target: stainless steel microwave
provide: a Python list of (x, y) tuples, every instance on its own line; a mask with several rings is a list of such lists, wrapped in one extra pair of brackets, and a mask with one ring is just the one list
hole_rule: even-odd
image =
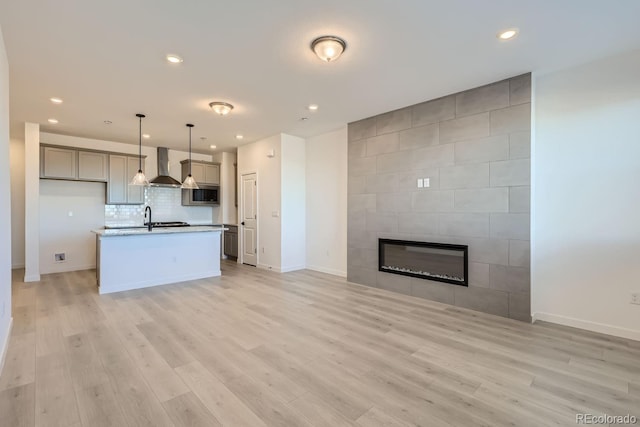
[(192, 190), (184, 189), (182, 191), (182, 206), (208, 206), (219, 205), (220, 190), (218, 186), (199, 185), (199, 189), (190, 189)]

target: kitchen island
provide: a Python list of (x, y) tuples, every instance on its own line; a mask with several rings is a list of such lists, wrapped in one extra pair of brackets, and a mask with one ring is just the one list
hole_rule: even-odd
[(106, 229), (92, 230), (96, 235), (96, 253), (97, 281), (100, 294), (136, 289), (211, 277), (220, 276), (220, 246), (222, 227), (206, 226), (193, 226), (173, 228), (155, 228), (150, 231), (145, 228)]

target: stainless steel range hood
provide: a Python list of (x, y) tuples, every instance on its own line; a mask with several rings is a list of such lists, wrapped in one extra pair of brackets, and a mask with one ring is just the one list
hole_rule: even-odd
[(168, 148), (162, 147), (157, 147), (157, 160), (158, 176), (150, 181), (149, 185), (153, 186), (174, 187), (181, 187), (181, 183), (169, 175), (169, 161)]

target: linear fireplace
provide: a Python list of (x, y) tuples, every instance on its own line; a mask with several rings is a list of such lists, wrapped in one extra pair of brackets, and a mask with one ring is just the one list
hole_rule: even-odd
[(386, 239), (379, 239), (379, 255), (378, 259), (379, 271), (438, 281), (464, 286), (468, 286), (468, 246), (460, 245), (424, 242)]

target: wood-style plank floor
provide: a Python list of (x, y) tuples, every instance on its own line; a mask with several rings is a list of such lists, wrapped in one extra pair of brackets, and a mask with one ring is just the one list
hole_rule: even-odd
[(93, 270), (44, 276), (42, 282), (25, 284), (15, 271), (13, 286), (13, 329), (3, 372), (0, 378), (0, 426), (310, 426), (575, 426), (577, 413), (640, 416), (640, 343), (548, 324), (532, 325), (353, 284), (332, 276), (309, 271), (278, 274), (224, 261), (222, 277), (102, 296), (96, 290)]

